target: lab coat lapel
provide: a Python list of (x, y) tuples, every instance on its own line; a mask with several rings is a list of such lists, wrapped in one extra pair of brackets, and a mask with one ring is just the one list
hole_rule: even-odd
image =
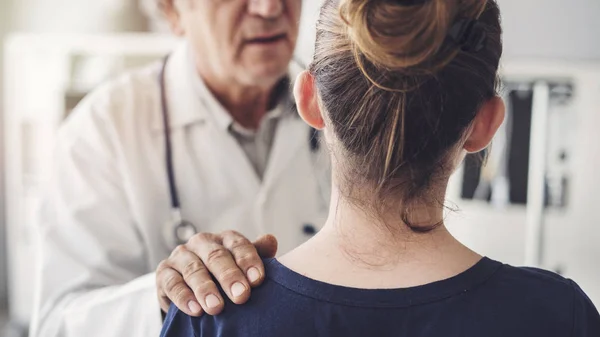
[[(166, 91), (166, 96), (170, 125), (171, 129), (175, 129), (188, 126), (197, 123), (205, 121), (207, 116), (196, 93), (192, 82), (188, 59), (188, 47), (187, 43), (181, 43), (169, 57), (165, 72), (165, 81), (163, 89)], [(158, 113), (153, 116), (152, 126), (155, 132), (164, 132), (164, 124), (162, 114)]]

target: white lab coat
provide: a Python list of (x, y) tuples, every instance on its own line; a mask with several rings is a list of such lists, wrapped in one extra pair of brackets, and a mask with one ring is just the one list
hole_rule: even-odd
[[(31, 336), (107, 337), (158, 336), (161, 326), (160, 311), (155, 288), (155, 267), (173, 250), (164, 241), (165, 224), (172, 218), (165, 165), (164, 130), (161, 117), (158, 75), (160, 66), (156, 64), (101, 87), (84, 100), (61, 128), (49, 192), (42, 204), (39, 225), (40, 266)], [(170, 58), (166, 72), (166, 87), (169, 106), (174, 163), (183, 216), (205, 232), (219, 232), (230, 229), (237, 230), (251, 239), (266, 233), (276, 234), (280, 244), (280, 254), (308, 239), (302, 228), (307, 224), (319, 227), (325, 220), (328, 208), (329, 168), (328, 156), (321, 149), (316, 154), (310, 150), (309, 128), (293, 111), (279, 121), (266, 171), (261, 182), (239, 144), (227, 131), (218, 129), (207, 110), (205, 103), (193, 86), (186, 47), (180, 47)]]

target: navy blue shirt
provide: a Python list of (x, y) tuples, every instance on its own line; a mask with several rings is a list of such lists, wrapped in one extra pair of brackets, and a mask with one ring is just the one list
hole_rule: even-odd
[(266, 279), (263, 285), (253, 291), (251, 298), (245, 305), (236, 305), (228, 301), (222, 314), (214, 317), (206, 315), (194, 319), (172, 306), (167, 316), (161, 335), (167, 337), (283, 337), (333, 336), (354, 337), (515, 337), (600, 337), (600, 316), (591, 301), (574, 282), (549, 272), (531, 268), (516, 268), (485, 258), (472, 268), (450, 279), (412, 288), (385, 290), (368, 290), (340, 287), (309, 279), (290, 270), (274, 259), (265, 260)]

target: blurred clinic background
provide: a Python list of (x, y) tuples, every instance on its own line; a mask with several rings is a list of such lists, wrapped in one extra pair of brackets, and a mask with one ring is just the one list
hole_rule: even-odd
[[(456, 210), (448, 215), (447, 222), (452, 231), (470, 247), (488, 256), (511, 264), (540, 266), (577, 280), (596, 304), (600, 305), (600, 90), (600, 0), (498, 0), (503, 13), (505, 51), (502, 72), (508, 117), (490, 152), (487, 165), (482, 168), (478, 157), (469, 157), (463, 167), (455, 176), (447, 197)], [(154, 7), (155, 0), (0, 0), (0, 171), (0, 336), (21, 336), (31, 317), (33, 285), (36, 281), (35, 268), (35, 245), (32, 232), (32, 223), (45, 171), (52, 159), (53, 143), (58, 126), (85, 94), (100, 83), (127, 69), (149, 63), (168, 53), (177, 42), (166, 30)], [(315, 20), (320, 0), (304, 0), (304, 10), (297, 56), (306, 62), (310, 61)]]

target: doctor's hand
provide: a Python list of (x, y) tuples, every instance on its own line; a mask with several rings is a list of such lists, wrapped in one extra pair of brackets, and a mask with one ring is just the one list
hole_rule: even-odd
[(224, 301), (215, 283), (217, 281), (232, 302), (239, 304), (245, 303), (250, 298), (250, 289), (261, 284), (265, 276), (265, 270), (261, 258), (269, 258), (275, 256), (277, 249), (277, 240), (271, 235), (263, 236), (253, 243), (240, 234), (234, 231), (227, 231), (220, 234), (200, 233), (191, 238), (187, 244), (179, 246), (171, 253), (170, 257), (160, 263), (156, 272), (156, 284), (160, 305), (163, 311), (167, 312), (171, 303), (175, 304), (180, 310), (191, 316), (199, 316), (204, 312), (210, 315), (217, 315), (223, 310)]

